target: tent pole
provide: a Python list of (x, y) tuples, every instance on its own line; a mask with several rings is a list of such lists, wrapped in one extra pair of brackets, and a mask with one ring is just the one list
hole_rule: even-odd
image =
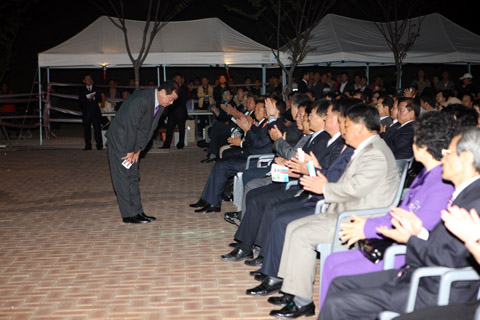
[(467, 64), (468, 68), (468, 73), (472, 74), (471, 73), (471, 63), (469, 63)]
[(163, 65), (163, 79), (165, 83), (167, 81), (166, 76), (166, 67), (167, 66)]
[(265, 66), (262, 66), (262, 95), (265, 95), (266, 93), (266, 85), (265, 87), (266, 79), (266, 70)]
[(39, 130), (40, 136), (40, 146), (44, 145), (43, 144), (42, 137), (43, 133), (42, 132), (42, 94), (41, 75), (41, 68), (39, 65), (38, 70), (38, 78), (39, 96), (39, 126), (40, 132)]
[[(47, 110), (46, 109), (47, 113), (48, 127), (48, 131), (46, 132), (50, 133), (51, 132), (50, 121), (50, 109), (46, 104)], [(47, 67), (47, 89), (48, 91), (50, 80), (50, 69), (51, 68)]]
[(158, 65), (157, 66), (157, 87), (160, 85), (160, 69)]
[(369, 67), (369, 63), (367, 63), (366, 66), (366, 72), (367, 82), (367, 86), (370, 82), (370, 76)]
[(284, 69), (282, 67), (282, 95), (284, 100), (288, 99), (287, 98), (287, 96), (285, 94), (284, 87), (285, 89), (286, 83), (286, 74)]

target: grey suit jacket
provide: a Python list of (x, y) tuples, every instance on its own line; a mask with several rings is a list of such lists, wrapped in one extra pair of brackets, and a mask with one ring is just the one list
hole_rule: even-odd
[(399, 179), (398, 171), (393, 153), (380, 136), (376, 135), (372, 139), (354, 158), (348, 166), (343, 174), (336, 183), (327, 183), (324, 188), (324, 193), (325, 201), (329, 206), (326, 214), (335, 213), (335, 220), (338, 213), (348, 210), (375, 208), (389, 206), (393, 200), (397, 190)]
[(298, 148), (302, 148), (305, 144), (310, 138), (310, 136), (308, 135), (304, 135), (296, 144), (293, 148), (287, 141), (282, 138), (279, 139), (274, 142), (273, 148), (274, 150), (279, 156), (289, 160), (290, 159), (295, 156)]
[(107, 144), (108, 148), (112, 147), (122, 153), (137, 152), (140, 150), (144, 150), (151, 138), (158, 124), (159, 119), (163, 112), (164, 108), (162, 105), (154, 118), (155, 102), (155, 89), (149, 89), (147, 90), (140, 90), (135, 92), (126, 100), (122, 104), (122, 106), (113, 119), (106, 134), (108, 140)]

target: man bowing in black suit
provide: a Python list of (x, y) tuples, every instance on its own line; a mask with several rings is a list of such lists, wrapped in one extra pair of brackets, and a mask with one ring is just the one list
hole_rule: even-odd
[(103, 139), (102, 139), (100, 123), (101, 119), (101, 112), (98, 103), (101, 102), (101, 92), (95, 87), (93, 79), (90, 74), (85, 74), (83, 82), (85, 85), (79, 91), (79, 102), (82, 113), (82, 121), (84, 129), (85, 145), (84, 150), (92, 150), (91, 137), (91, 126), (93, 125), (96, 144), (97, 149), (100, 150), (103, 148)]
[(116, 194), (123, 222), (128, 223), (147, 223), (156, 219), (145, 215), (141, 203), (139, 185), (139, 169), (138, 164), (140, 152), (144, 150), (151, 138), (165, 107), (169, 106), (178, 98), (179, 86), (173, 81), (167, 81), (156, 89), (140, 90), (130, 95), (128, 99), (123, 102), (121, 107), (112, 121), (106, 135), (108, 140), (108, 155), (113, 186)]
[[(329, 289), (319, 320), (352, 319), (376, 319), (379, 312), (388, 310), (404, 314), (412, 274), (417, 268), (427, 266), (440, 266), (454, 268), (460, 268), (474, 265), (473, 259), (461, 240), (448, 231), (441, 220), (430, 233), (423, 227), (421, 220), (411, 212), (395, 208), (392, 213), (392, 223), (395, 229), (384, 227), (376, 228), (380, 233), (400, 243), (406, 243), (407, 248), (406, 257), (406, 265), (400, 269), (395, 269), (361, 275), (340, 277), (334, 279)], [(473, 208), (478, 212), (480, 208), (480, 141), (480, 128), (469, 128), (461, 134), (453, 138), (448, 149), (443, 150), (443, 178), (452, 182), (456, 188), (451, 199), (452, 204), (469, 210)], [(436, 304), (439, 281), (438, 277), (424, 279), (420, 283), (414, 309), (424, 308)], [(462, 303), (476, 300), (479, 285), (478, 281), (451, 285), (450, 303)]]

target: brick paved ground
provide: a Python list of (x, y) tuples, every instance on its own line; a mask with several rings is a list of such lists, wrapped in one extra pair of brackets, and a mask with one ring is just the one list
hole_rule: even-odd
[[(236, 228), (222, 219), (223, 213), (235, 209), (230, 203), (225, 203), (222, 214), (197, 215), (187, 206), (198, 199), (212, 165), (199, 163), (205, 154), (198, 148), (194, 147), (162, 153), (149, 153), (141, 162), (141, 188), (143, 204), (146, 213), (157, 217), (157, 221), (144, 225), (122, 224), (110, 181), (106, 151), (82, 151), (80, 139), (47, 141), (45, 147), (19, 147), (0, 151), (0, 319), (272, 319), (267, 314), (272, 308), (263, 297), (249, 297), (244, 294), (245, 290), (258, 284), (247, 274), (252, 268), (240, 263), (225, 263), (218, 256), (229, 251), (228, 245)], [(318, 300), (318, 285), (314, 299)]]

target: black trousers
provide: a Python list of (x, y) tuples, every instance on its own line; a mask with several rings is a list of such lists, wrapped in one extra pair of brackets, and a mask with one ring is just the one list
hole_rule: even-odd
[(142, 207), (139, 186), (139, 163), (133, 163), (129, 170), (123, 167), (121, 158), (127, 155), (115, 149), (113, 145), (109, 143), (108, 148), (108, 157), (110, 168), (112, 182), (122, 218), (132, 217), (144, 212)]
[(96, 110), (87, 110), (83, 112), (82, 119), (83, 127), (84, 129), (85, 147), (89, 149), (92, 147), (91, 140), (91, 127), (93, 123), (95, 142), (96, 140), (96, 147), (100, 149), (103, 147), (103, 141), (101, 131), (101, 126), (100, 124), (101, 120), (101, 116), (100, 111), (96, 112)]
[(180, 113), (174, 111), (168, 115), (167, 123), (166, 128), (166, 135), (163, 147), (168, 148), (170, 147), (173, 137), (174, 130), (176, 126), (178, 126), (179, 134), (179, 141), (177, 146), (184, 147), (185, 135), (185, 125), (188, 114), (186, 113)]

